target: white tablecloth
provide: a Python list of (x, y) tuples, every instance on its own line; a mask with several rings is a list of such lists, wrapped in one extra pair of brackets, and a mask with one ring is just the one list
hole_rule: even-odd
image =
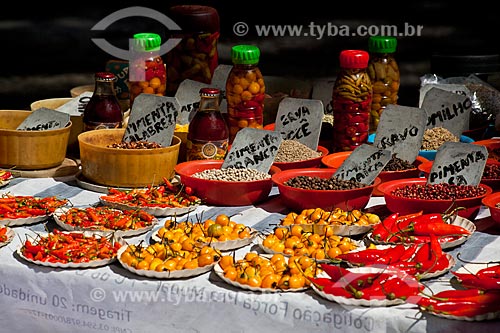
[[(262, 294), (235, 288), (222, 281), (212, 272), (188, 279), (159, 280), (142, 277), (127, 271), (117, 262), (104, 267), (84, 269), (56, 269), (27, 263), (15, 253), (27, 233), (41, 231), (56, 224), (49, 221), (46, 225), (42, 223), (13, 227), (17, 235), (11, 243), (0, 249), (0, 326), (1, 332), (135, 332), (269, 332), (303, 332), (310, 331), (333, 332), (469, 332), (473, 331), (492, 332), (499, 329), (499, 321), (470, 322), (445, 319), (419, 312), (415, 305), (408, 304), (386, 307), (373, 307), (343, 306), (321, 298), (312, 291), (294, 293), (290, 292)], [(80, 206), (96, 204), (101, 193), (81, 189), (72, 177), (63, 179), (41, 178), (16, 178), (6, 187), (0, 189), (0, 193), (10, 193), (15, 195), (56, 196), (70, 199), (73, 205)], [(204, 218), (223, 212), (233, 216), (234, 220), (263, 231), (270, 231), (288, 211), (280, 202), (277, 189), (273, 188), (269, 200), (255, 207), (214, 207), (200, 206), (194, 214), (203, 213)], [(447, 251), (454, 256), (460, 252), (464, 259), (484, 261), (500, 259), (500, 237), (477, 231), (463, 245)], [(449, 288), (451, 272), (426, 282), (435, 291)], [(128, 243), (137, 243), (143, 239), (150, 241), (151, 235), (167, 218), (160, 218), (160, 225), (148, 233), (128, 239)], [(369, 206), (383, 204), (383, 197), (370, 199)], [(251, 249), (257, 249), (256, 245), (250, 245), (237, 251), (239, 255)], [(482, 208), (477, 218), (489, 216), (488, 209)]]

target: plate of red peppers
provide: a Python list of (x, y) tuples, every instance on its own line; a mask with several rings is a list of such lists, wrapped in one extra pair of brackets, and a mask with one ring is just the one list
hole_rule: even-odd
[(368, 234), (368, 238), (376, 244), (423, 244), (429, 242), (431, 235), (436, 235), (443, 249), (454, 247), (462, 244), (475, 232), (476, 228), (475, 224), (471, 221), (463, 217), (456, 215), (454, 210), (452, 213), (424, 213), (421, 211), (417, 213), (402, 215), (398, 213), (394, 213), (383, 219), (381, 223), (375, 226), (372, 231)]
[(10, 243), (14, 237), (15, 235), (15, 233), (13, 229), (8, 227), (9, 226), (4, 226), (0, 225), (0, 247), (2, 247)]
[(26, 225), (41, 222), (47, 220), (54, 212), (57, 208), (62, 207), (68, 203), (68, 199), (61, 199), (54, 196), (50, 197), (36, 197), (27, 195), (23, 196), (16, 196), (8, 194), (5, 194), (0, 197), (0, 224), (14, 226)]
[(13, 176), (12, 172), (5, 170), (0, 170), (0, 188), (5, 186), (9, 184), (10, 180)]
[(387, 269), (387, 266), (380, 266), (376, 265), (356, 268), (344, 268), (338, 265), (326, 264), (319, 264), (324, 273), (319, 274), (317, 278), (310, 278), (312, 289), (320, 296), (328, 300), (345, 305), (382, 307), (396, 305), (408, 302), (413, 303), (417, 302), (424, 287), (415, 277), (402, 271)]

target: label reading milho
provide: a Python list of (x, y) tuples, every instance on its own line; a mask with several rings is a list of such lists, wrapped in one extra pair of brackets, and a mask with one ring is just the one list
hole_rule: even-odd
[(133, 104), (128, 123), (124, 133), (123, 141), (128, 142), (144, 141), (157, 143), (164, 147), (170, 146), (175, 128), (176, 120), (178, 113), (175, 97), (158, 96), (151, 94), (139, 94), (136, 98)]
[(16, 128), (17, 130), (36, 131), (50, 130), (63, 128), (67, 126), (70, 121), (70, 115), (66, 113), (42, 107), (34, 111)]
[(352, 151), (351, 153), (337, 170), (333, 176), (345, 180), (353, 180), (370, 186), (376, 178), (390, 160), (391, 158), (391, 152), (388, 150), (382, 150), (368, 144), (362, 144)]
[(426, 113), (423, 109), (412, 107), (388, 104), (381, 116), (379, 124), (376, 131), (376, 135), (374, 141), (374, 146), (378, 148), (391, 151), (392, 155), (396, 155), (400, 159), (413, 163), (417, 157), (421, 147), (427, 119)]
[(222, 169), (232, 167), (254, 169), (266, 173), (270, 170), (282, 141), (280, 134), (275, 131), (269, 131), (247, 127), (238, 131), (232, 144), (230, 149), (227, 154), (222, 165)]
[(437, 88), (431, 88), (426, 94), (422, 103), (422, 107), (426, 112), (428, 117), (426, 127), (428, 129), (436, 127), (442, 127), (448, 130), (455, 136), (460, 137), (464, 131), (468, 129), (470, 115), (472, 108), (472, 101), (468, 96), (454, 93)]
[(314, 150), (317, 150), (320, 134), (323, 116), (323, 103), (319, 100), (304, 99), (287, 97), (281, 101), (279, 105), (275, 123), (275, 130), (281, 134), (283, 139), (297, 141)]
[(429, 175), (427, 181), (428, 184), (433, 184), (446, 183), (458, 185), (467, 185), (478, 186), (481, 180), (488, 157), (488, 151), (485, 146), (459, 142), (446, 142), (438, 149)]

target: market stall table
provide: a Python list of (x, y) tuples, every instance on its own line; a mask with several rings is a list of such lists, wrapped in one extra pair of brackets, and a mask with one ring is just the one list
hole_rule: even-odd
[[(3, 331), (22, 332), (149, 332), (154, 331), (183, 332), (187, 331), (210, 332), (220, 331), (227, 332), (270, 331), (277, 332), (332, 331), (339, 332), (447, 332), (494, 331), (500, 325), (498, 320), (472, 322), (446, 319), (420, 312), (415, 305), (407, 304), (384, 307), (345, 306), (321, 298), (311, 289), (305, 292), (258, 293), (233, 287), (221, 280), (213, 271), (192, 278), (159, 280), (136, 275), (123, 268), (117, 261), (102, 267), (79, 269), (69, 269), (45, 267), (26, 262), (16, 252), (28, 234), (45, 231), (57, 225), (50, 219), (46, 224), (42, 223), (12, 227), (17, 235), (10, 243), (0, 249), (1, 266), (0, 299), (2, 314), (0, 322)], [(70, 176), (63, 178), (14, 178), (6, 187), (0, 188), (0, 193), (43, 197), (56, 196), (69, 199), (74, 206), (86, 206), (98, 203), (101, 193), (80, 188), (74, 178)], [(222, 213), (234, 216), (234, 220), (264, 232), (270, 232), (288, 211), (280, 201), (277, 188), (273, 188), (268, 200), (258, 206), (224, 207), (199, 206), (193, 214), (212, 216)], [(468, 260), (481, 261), (499, 260), (500, 246), (499, 228), (492, 224), (487, 208), (482, 207), (476, 219), (477, 230), (465, 243), (446, 252), (455, 256), (459, 253)], [(435, 291), (448, 288), (453, 274), (449, 273), (425, 282)], [(162, 217), (157, 227), (145, 234), (126, 239), (128, 243), (148, 242), (167, 217)], [(372, 197), (368, 205), (375, 213), (388, 214), (382, 197)], [(236, 251), (236, 255), (258, 249), (257, 245), (252, 244)], [(458, 260), (455, 269), (462, 264)]]

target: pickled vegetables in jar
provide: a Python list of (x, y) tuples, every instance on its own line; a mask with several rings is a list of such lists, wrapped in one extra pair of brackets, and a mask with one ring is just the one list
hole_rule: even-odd
[(376, 132), (381, 115), (384, 109), (390, 104), (397, 104), (398, 98), (398, 94), (400, 83), (400, 76), (399, 67), (394, 55), (397, 44), (397, 38), (388, 36), (373, 36), (369, 38), (368, 49), (370, 53), (370, 58), (367, 70), (372, 84), (373, 93), (370, 117), (370, 133)]
[(226, 84), (226, 93), (228, 116), (230, 135), (230, 144), (233, 141), (238, 131), (245, 127), (249, 127), (263, 129), (263, 123), (264, 119), (263, 114), (264, 110), (265, 84), (263, 76), (258, 66), (260, 51), (258, 47), (251, 45), (238, 45), (232, 47), (231, 57), (233, 62), (233, 66), (228, 76)]
[(131, 109), (135, 99), (138, 95), (143, 93), (165, 96), (167, 76), (165, 65), (162, 58), (159, 54), (161, 43), (161, 38), (158, 34), (150, 33), (139, 33), (134, 35), (134, 45), (137, 57), (131, 60), (129, 72), (129, 81), (130, 107)]
[(358, 50), (345, 50), (340, 53), (340, 72), (336, 79), (333, 89), (332, 96), (332, 104), (334, 121), (333, 128), (333, 151), (337, 152), (344, 151), (350, 151), (367, 142), (369, 132), (370, 110), (372, 99), (372, 87), (370, 79), (366, 70), (369, 59), (369, 55), (366, 51)]

